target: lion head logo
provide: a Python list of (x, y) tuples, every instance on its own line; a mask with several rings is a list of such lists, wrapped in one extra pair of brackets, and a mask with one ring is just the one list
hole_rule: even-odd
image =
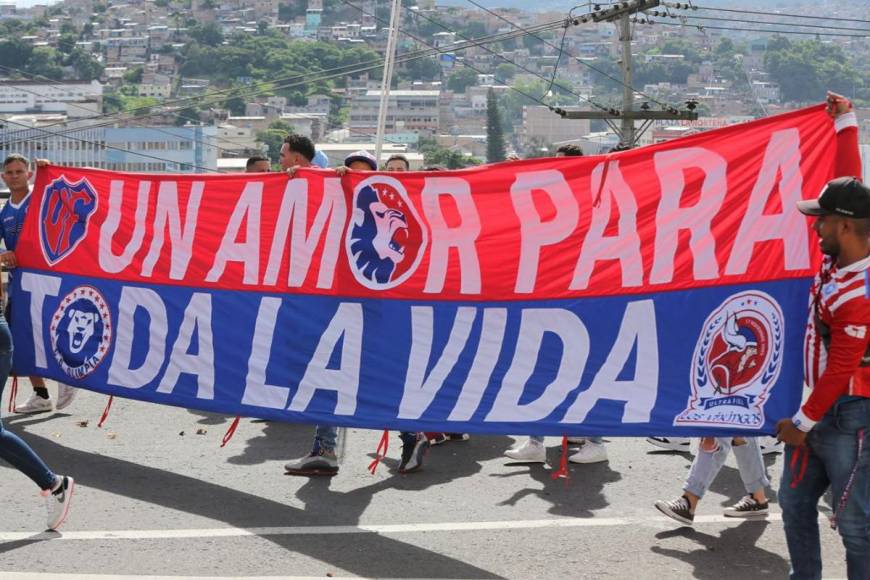
[(359, 282), (368, 288), (381, 290), (391, 288), (403, 282), (414, 272), (422, 257), (426, 244), (426, 233), (403, 185), (396, 179), (386, 176), (372, 176), (362, 181), (355, 189), (353, 201), (353, 215), (346, 239), (348, 257), (351, 269)]
[(93, 372), (100, 364), (108, 353), (112, 335), (111, 317), (107, 303), (101, 293), (93, 286), (78, 286), (64, 297), (52, 318), (50, 328), (52, 349), (55, 359), (61, 368), (72, 378), (81, 379)]

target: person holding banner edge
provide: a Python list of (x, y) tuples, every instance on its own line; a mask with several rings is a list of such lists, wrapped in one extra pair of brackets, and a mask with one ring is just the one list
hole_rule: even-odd
[(828, 93), (828, 110), (838, 128), (855, 146), (844, 147), (838, 142), (836, 175), (841, 175), (827, 184), (817, 199), (798, 202), (799, 212), (816, 218), (813, 227), (819, 238), (819, 246), (825, 257), (811, 291), (811, 305), (804, 348), (805, 382), (811, 389), (811, 395), (793, 417), (781, 419), (777, 424), (778, 438), (786, 443), (784, 470), (779, 493), (793, 579), (817, 579), (823, 577), (818, 520), (818, 501), (829, 487), (833, 492), (833, 513), (830, 518), (831, 527), (839, 531), (846, 552), (847, 572), (849, 580), (870, 579), (870, 413), (870, 226), (870, 189), (861, 182), (860, 157), (857, 152), (857, 119), (848, 100), (839, 95)]
[[(68, 514), (71, 499), (74, 489), (74, 478), (55, 474), (45, 463), (21, 438), (5, 429), (0, 419), (0, 458), (13, 466), (39, 486), (42, 496), (46, 499), (47, 517), (47, 529), (56, 530), (64, 521)], [(13, 351), (12, 336), (6, 319), (0, 312), (0, 400), (12, 366), (12, 355)], [(14, 155), (7, 158), (4, 164), (4, 181), (17, 186), (20, 182), (16, 179), (8, 179), (11, 165), (14, 176), (18, 177), (23, 173), (26, 179), (28, 161), (20, 155)], [(13, 267), (16, 261), (10, 259), (11, 252), (0, 254), (0, 263)]]
[[(30, 205), (30, 192), (29, 181), (32, 176), (29, 159), (17, 154), (11, 154), (4, 161), (2, 177), (10, 191), (10, 197), (0, 212), (0, 237), (3, 241), (7, 251), (0, 254), (0, 265), (10, 269), (18, 265), (14, 251)], [(23, 405), (15, 407), (14, 412), (24, 414), (52, 411), (52, 401), (43, 378), (31, 375), (30, 379), (33, 386), (33, 393)], [(58, 382), (58, 396), (55, 410), (61, 410), (70, 405), (77, 391), (72, 387)], [(7, 324), (11, 324), (11, 297), (7, 297), (4, 313)], [(36, 159), (37, 167), (47, 164), (47, 160)]]

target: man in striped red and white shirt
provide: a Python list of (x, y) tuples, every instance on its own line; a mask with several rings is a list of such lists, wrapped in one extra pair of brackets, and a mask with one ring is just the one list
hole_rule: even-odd
[(783, 419), (777, 423), (778, 438), (786, 443), (785, 470), (779, 494), (792, 566), (791, 578), (810, 579), (821, 578), (822, 569), (817, 506), (819, 500), (830, 486), (834, 498), (832, 526), (838, 527), (846, 550), (848, 578), (870, 580), (870, 399), (870, 222), (870, 189), (861, 183), (860, 158), (857, 151), (857, 122), (850, 103), (838, 95), (828, 94), (829, 113), (834, 116), (838, 137), (836, 174), (841, 176), (829, 182), (818, 199), (798, 202), (798, 210), (816, 218), (814, 225), (821, 251), (826, 255), (811, 290), (809, 316), (804, 348), (805, 380), (813, 392), (794, 417)]

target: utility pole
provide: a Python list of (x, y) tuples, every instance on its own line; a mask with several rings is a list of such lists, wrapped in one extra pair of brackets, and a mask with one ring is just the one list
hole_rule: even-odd
[[(620, 38), (622, 55), (621, 61), (623, 76), (623, 99), (622, 110), (597, 111), (565, 110), (557, 107), (553, 111), (566, 119), (604, 119), (620, 137), (620, 142), (629, 147), (635, 146), (638, 138), (655, 120), (694, 120), (698, 117), (693, 103), (689, 104), (688, 110), (681, 111), (671, 107), (662, 111), (652, 111), (646, 106), (641, 107), (641, 111), (635, 111), (633, 106), (634, 92), (632, 85), (632, 64), (630, 15), (656, 7), (661, 4), (659, 0), (632, 0), (615, 3), (612, 7), (601, 10), (597, 10), (588, 15), (576, 18), (568, 24), (576, 25), (590, 21), (598, 23), (619, 21)], [(636, 130), (634, 120), (644, 121), (640, 129)], [(619, 127), (613, 122), (617, 119), (621, 121)]]
[(376, 142), (375, 157), (379, 166), (381, 162), (381, 156), (384, 139), (385, 128), (389, 98), (394, 66), (401, 7), (401, 0), (393, 0), (390, 21), (390, 28), (387, 40), (384, 68), (382, 83), (376, 134)]
[[(631, 29), (629, 17), (630, 12), (626, 11), (620, 17), (620, 38), (622, 49), (623, 93), (623, 113), (631, 113), (633, 108), (634, 92), (632, 86), (632, 74)], [(635, 131), (634, 120), (628, 117), (623, 116), (621, 124), (622, 134), (622, 142), (631, 147), (635, 142)], [(656, 1), (656, 5), (660, 2)]]

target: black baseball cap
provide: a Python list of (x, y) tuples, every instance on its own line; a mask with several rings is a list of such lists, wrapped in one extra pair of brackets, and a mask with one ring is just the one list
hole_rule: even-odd
[(830, 181), (822, 191), (818, 199), (798, 201), (797, 206), (801, 213), (812, 216), (835, 215), (858, 219), (870, 218), (870, 189), (855, 177), (840, 177)]

